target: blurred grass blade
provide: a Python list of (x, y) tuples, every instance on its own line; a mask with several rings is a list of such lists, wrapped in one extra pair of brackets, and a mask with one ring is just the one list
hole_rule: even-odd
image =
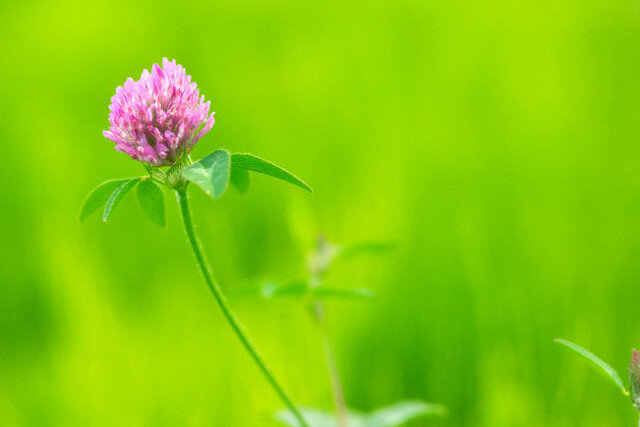
[(576, 352), (584, 357), (589, 360), (603, 371), (611, 378), (624, 394), (628, 396), (629, 394), (615, 369), (598, 357), (589, 351), (573, 343), (563, 339), (555, 339), (555, 341), (564, 345)]
[(249, 188), (250, 184), (250, 177), (248, 169), (243, 169), (235, 167), (231, 167), (230, 174), (230, 180), (232, 184), (238, 191), (242, 194), (246, 193)]
[(119, 179), (109, 180), (102, 183), (97, 187), (92, 190), (83, 203), (79, 216), (80, 223), (82, 222), (90, 215), (99, 208), (106, 203), (112, 193), (124, 183), (130, 180), (131, 178)]
[(310, 186), (296, 176), (282, 168), (268, 161), (248, 153), (235, 153), (231, 155), (231, 164), (233, 168), (237, 168), (244, 169), (265, 174), (285, 181), (300, 187), (312, 193), (313, 191)]
[(339, 254), (339, 258), (348, 258), (363, 255), (380, 255), (385, 254), (395, 248), (394, 244), (387, 242), (363, 242), (345, 246), (341, 250)]
[(320, 299), (327, 298), (357, 299), (366, 299), (375, 297), (375, 293), (369, 289), (357, 288), (340, 288), (325, 286), (324, 285), (317, 288), (313, 289), (312, 294), (315, 297)]
[(420, 417), (431, 415), (443, 416), (447, 414), (447, 410), (444, 406), (437, 404), (433, 404), (420, 401), (404, 401), (380, 409), (370, 414), (365, 423), (366, 427), (385, 427), (398, 426)]
[(219, 198), (223, 194), (227, 187), (230, 174), (230, 155), (228, 151), (223, 149), (219, 149), (184, 169), (183, 174), (187, 179), (200, 187), (209, 195), (215, 199)]
[(103, 213), (103, 221), (106, 222), (109, 220), (110, 216), (113, 211), (124, 197), (129, 191), (134, 186), (139, 182), (141, 178), (134, 178), (128, 180), (118, 187), (111, 195), (105, 206), (105, 209)]
[(153, 222), (161, 227), (165, 227), (165, 214), (164, 193), (158, 184), (151, 179), (142, 179), (137, 186), (137, 194), (139, 203), (142, 209), (145, 213)]

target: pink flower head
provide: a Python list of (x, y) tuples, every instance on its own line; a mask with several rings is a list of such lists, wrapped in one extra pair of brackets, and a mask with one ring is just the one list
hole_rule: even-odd
[[(191, 76), (186, 74), (185, 69), (174, 60), (170, 62), (164, 57), (162, 67), (153, 63), (151, 74), (145, 69), (137, 82), (130, 78), (123, 85), (116, 88), (116, 94), (111, 99), (109, 118), (110, 128), (103, 132), (104, 136), (114, 142), (116, 150), (127, 154), (135, 160), (142, 161), (154, 166), (166, 166), (171, 165), (191, 150), (195, 143), (211, 129), (215, 121), (213, 112), (209, 115), (210, 101), (204, 102), (204, 95), (200, 97), (196, 82), (191, 83)], [(197, 130), (204, 125), (197, 134)]]

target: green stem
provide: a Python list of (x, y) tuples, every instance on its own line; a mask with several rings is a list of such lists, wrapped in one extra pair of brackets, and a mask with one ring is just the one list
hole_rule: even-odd
[[(326, 328), (326, 316), (323, 301), (316, 300), (311, 302), (311, 311), (321, 333), (325, 358), (330, 379), (333, 399), (337, 417), (338, 427), (348, 427), (348, 418), (347, 409), (342, 384), (337, 365), (331, 346)], [(316, 288), (322, 285), (324, 276), (330, 265), (335, 255), (331, 246), (321, 233), (318, 237), (316, 250), (314, 251), (313, 262), (309, 264), (309, 288)]]
[(325, 358), (330, 379), (334, 404), (336, 410), (338, 423), (338, 427), (348, 427), (348, 422), (347, 411), (342, 384), (337, 365), (328, 336), (326, 329), (324, 307), (321, 301), (314, 301), (314, 308), (315, 318), (320, 329), (323, 343)]
[(260, 369), (270, 384), (301, 425), (301, 426), (308, 427), (308, 425), (283, 388), (280, 386), (258, 351), (248, 337), (243, 328), (231, 310), (229, 305), (221, 289), (213, 278), (211, 271), (195, 232), (188, 201), (188, 196), (186, 188), (176, 189), (178, 200), (186, 232), (190, 243), (199, 266), (206, 282), (210, 290), (220, 307), (224, 315), (243, 345)]

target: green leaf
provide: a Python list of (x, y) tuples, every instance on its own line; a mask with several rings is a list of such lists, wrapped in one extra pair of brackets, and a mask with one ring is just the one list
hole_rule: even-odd
[(113, 191), (129, 180), (130, 179), (115, 179), (113, 180), (109, 180), (102, 183), (97, 187), (92, 190), (83, 203), (79, 216), (80, 223), (82, 222), (90, 215), (104, 204), (106, 203)]
[(142, 209), (149, 218), (160, 227), (165, 227), (165, 214), (164, 193), (158, 184), (151, 179), (142, 179), (137, 186), (137, 194), (139, 203)]
[(202, 188), (210, 196), (215, 199), (219, 198), (227, 188), (230, 172), (230, 155), (228, 151), (223, 149), (219, 149), (183, 170), (183, 174), (185, 178)]
[(615, 383), (623, 393), (624, 395), (628, 396), (629, 393), (624, 386), (617, 372), (611, 366), (589, 351), (573, 343), (563, 339), (556, 339), (555, 341), (566, 346), (584, 357), (590, 361), (596, 366), (606, 373)]
[(115, 208), (129, 191), (134, 186), (139, 182), (141, 178), (134, 178), (130, 179), (123, 183), (112, 193), (107, 202), (103, 214), (103, 221), (107, 222), (112, 212)]
[(340, 252), (338, 256), (341, 258), (349, 258), (357, 256), (366, 255), (382, 255), (387, 253), (392, 250), (396, 246), (388, 242), (362, 242), (343, 247)]
[(231, 164), (233, 168), (243, 169), (261, 173), (280, 179), (300, 187), (312, 193), (313, 191), (310, 186), (296, 176), (282, 168), (268, 161), (248, 153), (235, 153), (231, 155)]
[(269, 281), (246, 287), (230, 292), (229, 295), (233, 297), (243, 298), (250, 297), (259, 297), (267, 299), (279, 297), (300, 297), (308, 293), (308, 287), (307, 282), (303, 280), (293, 281), (284, 285)]
[(248, 189), (250, 185), (250, 177), (248, 169), (243, 169), (235, 167), (231, 167), (230, 176), (230, 180), (231, 182), (241, 194), (244, 194)]
[(437, 404), (433, 404), (420, 401), (403, 401), (377, 410), (369, 415), (366, 420), (366, 427), (384, 427), (399, 426), (409, 421), (423, 416), (434, 415), (443, 416), (447, 414), (447, 410), (444, 406)]
[(243, 297), (254, 296), (259, 296), (267, 299), (281, 297), (302, 297), (309, 294), (315, 298), (320, 299), (367, 299), (375, 297), (375, 293), (371, 290), (359, 288), (340, 288), (327, 286), (323, 285), (317, 288), (309, 289), (308, 284), (305, 280), (297, 280), (283, 285), (271, 281), (267, 281), (258, 286), (249, 287), (236, 292), (234, 295)]
[(305, 295), (308, 289), (307, 283), (304, 281), (295, 281), (287, 284), (282, 285), (272, 282), (265, 282), (260, 289), (260, 293), (264, 298), (281, 297), (299, 297)]
[[(404, 424), (419, 417), (432, 415), (443, 416), (447, 414), (446, 408), (442, 405), (432, 404), (420, 401), (403, 401), (377, 410), (372, 413), (368, 414), (352, 410), (347, 410), (347, 422), (350, 427), (386, 427), (399, 426)], [(298, 407), (303, 417), (310, 427), (335, 427), (339, 424), (336, 415), (329, 411), (317, 408), (307, 407)], [(288, 409), (283, 409), (275, 412), (275, 419), (282, 424), (293, 427), (299, 427), (298, 421)]]
[(369, 289), (355, 288), (340, 288), (325, 286), (323, 285), (312, 290), (312, 295), (316, 298), (320, 299), (329, 298), (358, 299), (366, 299), (375, 297), (375, 293)]
[[(297, 407), (304, 419), (310, 427), (337, 427), (337, 422), (335, 416), (331, 413), (325, 410), (308, 407)], [(282, 424), (292, 427), (300, 427), (300, 424), (297, 419), (289, 409), (283, 409), (275, 412), (275, 419)], [(358, 420), (353, 420), (349, 419), (349, 426), (354, 427), (361, 426)]]

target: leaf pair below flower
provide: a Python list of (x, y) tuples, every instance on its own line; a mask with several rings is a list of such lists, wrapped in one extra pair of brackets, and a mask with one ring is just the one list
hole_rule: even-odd
[(219, 149), (184, 169), (183, 174), (187, 179), (201, 188), (214, 199), (219, 198), (225, 191), (230, 181), (241, 193), (246, 192), (250, 185), (249, 171), (262, 173), (286, 181), (311, 192), (313, 191), (306, 183), (284, 169), (268, 161), (248, 153), (238, 153), (230, 154), (227, 150)]
[(160, 227), (165, 227), (165, 211), (164, 194), (161, 187), (156, 182), (151, 179), (145, 179), (140, 182), (137, 187), (137, 195), (140, 206), (149, 218)]
[(104, 205), (103, 217), (103, 221), (106, 222), (110, 219), (111, 215), (120, 202), (128, 193), (131, 189), (137, 185), (137, 194), (139, 203), (144, 212), (153, 222), (162, 227), (165, 225), (165, 214), (164, 195), (161, 188), (151, 179), (147, 177), (138, 177), (133, 178), (110, 180), (102, 183), (91, 192), (86, 199), (81, 209), (79, 218), (81, 223), (90, 215)]

